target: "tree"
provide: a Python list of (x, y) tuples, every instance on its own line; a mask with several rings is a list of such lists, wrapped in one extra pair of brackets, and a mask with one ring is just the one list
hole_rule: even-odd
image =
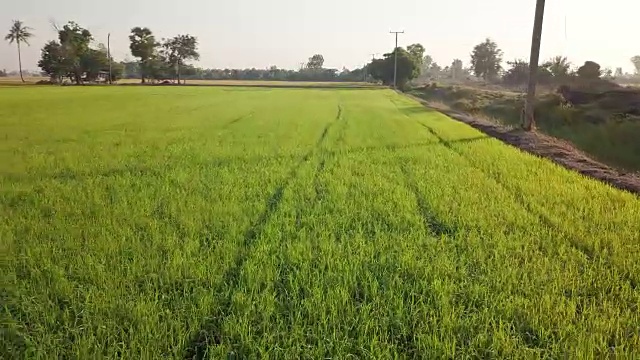
[(603, 77), (603, 78), (611, 80), (612, 78), (613, 80), (613, 72), (611, 68), (605, 68), (601, 73)]
[(107, 50), (104, 45), (100, 44), (97, 49), (88, 49), (87, 51), (81, 59), (81, 68), (85, 76), (85, 81), (95, 81), (99, 77), (102, 72), (108, 72), (109, 66), (109, 59)]
[[(108, 73), (110, 60), (106, 47), (102, 44), (98, 44), (97, 49), (90, 46), (93, 38), (89, 30), (83, 28), (74, 22), (70, 22), (61, 28), (57, 28), (58, 32), (58, 41), (51, 41), (45, 44), (41, 52), (41, 58), (38, 63), (43, 72), (51, 77), (51, 80), (55, 82), (61, 81), (64, 77), (68, 77), (77, 84), (81, 84), (83, 80), (94, 81), (102, 74)], [(117, 64), (112, 69), (112, 80), (118, 79), (124, 67)]]
[(384, 85), (389, 85), (393, 84), (394, 76), (394, 58), (397, 51), (397, 84), (399, 88), (404, 87), (409, 80), (415, 78), (416, 74), (415, 68), (419, 65), (413, 60), (415, 60), (404, 48), (399, 47), (393, 51), (395, 52), (384, 54), (383, 58), (374, 60), (367, 66), (372, 77), (377, 80), (382, 81)]
[(475, 46), (471, 55), (471, 66), (475, 75), (484, 79), (485, 80), (492, 80), (497, 78), (499, 72), (502, 68), (501, 66), (503, 53), (501, 49), (499, 49), (496, 43), (489, 38), (487, 38), (484, 42)]
[(64, 72), (68, 73), (74, 80), (76, 84), (81, 84), (84, 71), (82, 67), (83, 62), (82, 59), (89, 51), (89, 46), (93, 38), (89, 30), (83, 28), (74, 22), (70, 22), (58, 30), (58, 36), (62, 52)]
[(454, 59), (450, 67), (451, 75), (452, 79), (456, 80), (461, 77), (464, 73), (463, 64), (462, 60), (458, 59)]
[(7, 77), (7, 73), (6, 69), (2, 69), (4, 70), (0, 70), (0, 77)]
[(48, 41), (41, 51), (41, 58), (38, 63), (38, 65), (50, 78), (52, 82), (60, 82), (63, 77), (67, 75), (66, 70), (65, 58), (64, 58), (62, 46), (57, 41)]
[(527, 61), (519, 59), (512, 61), (507, 61), (507, 64), (511, 66), (505, 73), (502, 79), (505, 84), (514, 86), (515, 85), (523, 85), (527, 83), (529, 76), (529, 65)]
[(433, 62), (433, 58), (429, 55), (425, 55), (422, 60), (421, 65), (421, 73), (427, 75), (428, 75), (430, 67)]
[(431, 77), (437, 79), (440, 77), (442, 70), (441, 66), (436, 62), (432, 62), (432, 63), (428, 71)]
[(640, 75), (640, 55), (637, 55), (631, 58), (631, 62), (633, 63), (635, 69), (635, 73), (636, 75)]
[(186, 34), (188, 35), (179, 35), (171, 39), (166, 39), (162, 46), (164, 50), (162, 55), (164, 60), (172, 69), (174, 67), (177, 78), (178, 84), (180, 84), (181, 74), (181, 68), (187, 60), (199, 60), (199, 54), (197, 50), (198, 42), (196, 37)]
[(617, 67), (615, 71), (614, 76), (617, 78), (623, 77), (624, 76), (623, 71), (621, 67)]
[[(507, 85), (514, 86), (519, 86), (527, 84), (530, 74), (530, 69), (529, 64), (527, 61), (519, 59), (506, 63), (511, 67), (506, 70), (502, 78), (503, 82)], [(537, 72), (537, 83), (544, 84), (550, 83), (553, 76), (551, 72), (545, 67), (540, 67)]]
[(307, 67), (309, 69), (322, 69), (324, 64), (324, 57), (320, 54), (315, 54), (308, 60)]
[(570, 72), (571, 63), (568, 61), (567, 57), (559, 56), (555, 56), (543, 64), (542, 67), (547, 69), (551, 74), (555, 78), (564, 78), (568, 76)]
[(425, 50), (424, 46), (418, 43), (407, 46), (407, 51), (410, 55), (416, 64), (421, 65), (423, 61)]
[(21, 43), (26, 43), (29, 47), (29, 39), (33, 36), (32, 29), (29, 27), (24, 25), (22, 21), (18, 20), (14, 20), (9, 32), (5, 37), (5, 40), (12, 44), (15, 42), (17, 46), (19, 62), (19, 70), (21, 79), (24, 84), (25, 81), (23, 75), (22, 69), (21, 56)]
[(599, 79), (602, 74), (600, 65), (595, 62), (591, 61), (586, 61), (583, 66), (582, 66), (577, 70), (577, 74), (580, 78), (589, 79)]
[(145, 83), (146, 79), (149, 75), (150, 70), (150, 61), (155, 54), (158, 45), (153, 34), (149, 28), (145, 28), (136, 27), (131, 30), (131, 35), (129, 36), (130, 44), (130, 49), (133, 56), (140, 58), (140, 74), (142, 83)]
[(417, 43), (408, 46), (407, 51), (411, 57), (414, 63), (417, 65), (414, 70), (417, 73), (412, 78), (416, 78), (420, 75), (422, 68), (422, 64), (423, 62), (425, 49), (423, 45)]

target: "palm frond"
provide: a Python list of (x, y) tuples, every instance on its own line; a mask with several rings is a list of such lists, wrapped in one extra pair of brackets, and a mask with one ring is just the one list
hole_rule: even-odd
[(23, 42), (30, 46), (28, 40), (35, 35), (31, 32), (33, 29), (27, 26), (25, 26), (23, 22), (19, 20), (14, 20), (9, 32), (4, 38), (11, 43), (18, 42), (18, 43)]

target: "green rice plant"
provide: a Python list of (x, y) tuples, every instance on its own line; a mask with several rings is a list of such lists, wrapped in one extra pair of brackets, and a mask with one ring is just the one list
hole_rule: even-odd
[(22, 88), (0, 89), (0, 280), (0, 355), (9, 358), (350, 358), (604, 358), (636, 358), (640, 353), (639, 278), (640, 199), (515, 149), (389, 90), (158, 87)]

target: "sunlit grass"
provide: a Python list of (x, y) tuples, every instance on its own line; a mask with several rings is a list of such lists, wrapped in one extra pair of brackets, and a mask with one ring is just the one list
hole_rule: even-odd
[(639, 277), (640, 199), (509, 147), (391, 91), (167, 87), (0, 88), (0, 291), (0, 355), (9, 358), (223, 358), (232, 354), (241, 358), (420, 358), (504, 357), (631, 358), (640, 354)]

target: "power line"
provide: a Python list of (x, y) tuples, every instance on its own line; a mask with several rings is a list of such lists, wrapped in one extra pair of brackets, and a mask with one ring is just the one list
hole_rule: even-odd
[(397, 59), (398, 39), (398, 34), (404, 34), (404, 31), (391, 31), (388, 33), (392, 34), (396, 34), (395, 35), (394, 62), (394, 78), (393, 85), (394, 89), (397, 89)]

